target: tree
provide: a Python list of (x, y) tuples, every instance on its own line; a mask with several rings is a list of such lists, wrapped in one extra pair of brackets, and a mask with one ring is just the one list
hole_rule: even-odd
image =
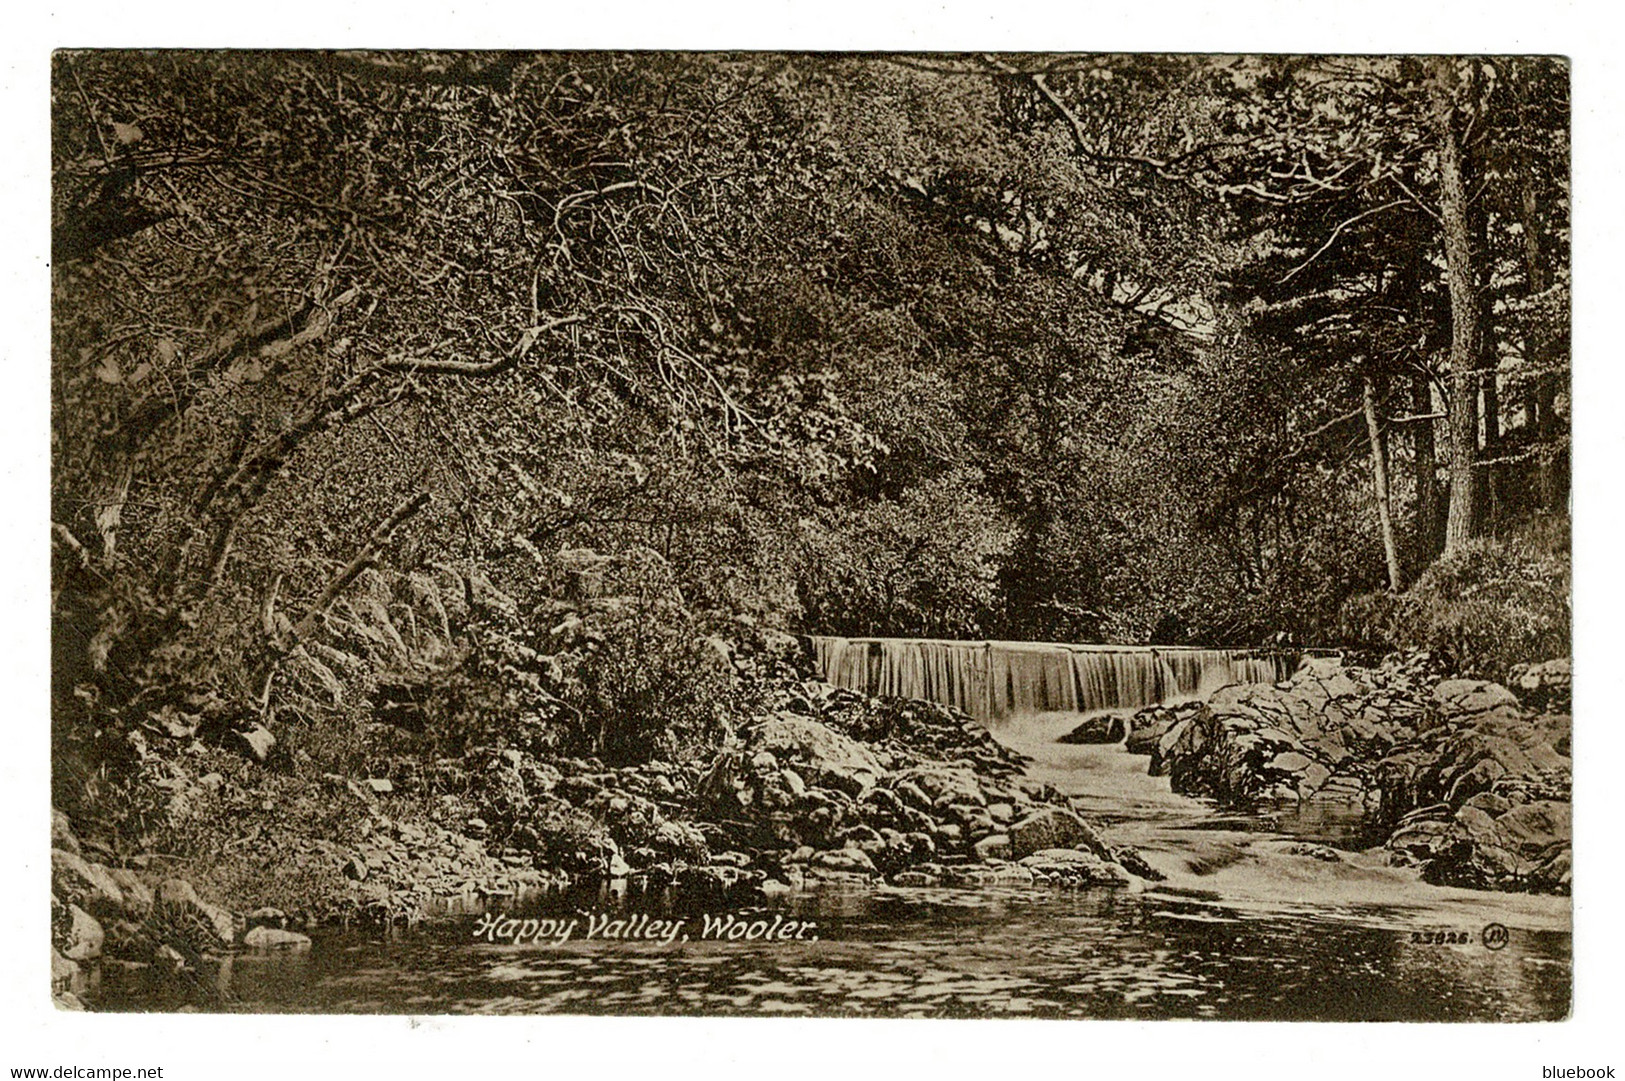
[(1460, 91), (1456, 57), (1440, 57), (1433, 60), (1431, 91), (1439, 173), (1439, 206), (1451, 308), (1450, 389), (1450, 498), (1445, 535), (1445, 553), (1455, 553), (1479, 530), (1475, 495), (1478, 430), (1478, 377), (1480, 301), (1478, 295), (1478, 276), (1468, 218), (1468, 198), (1464, 178), (1462, 129), (1473, 120)]

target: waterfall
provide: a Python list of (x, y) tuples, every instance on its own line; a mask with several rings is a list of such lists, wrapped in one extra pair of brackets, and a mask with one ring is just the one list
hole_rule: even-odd
[(956, 707), (985, 722), (1022, 714), (1135, 708), (1206, 696), (1228, 683), (1277, 682), (1291, 671), (1283, 655), (1253, 651), (1171, 647), (1102, 646), (1019, 642), (979, 642), (943, 640), (810, 636), (819, 675), (833, 685), (873, 695), (915, 698)]

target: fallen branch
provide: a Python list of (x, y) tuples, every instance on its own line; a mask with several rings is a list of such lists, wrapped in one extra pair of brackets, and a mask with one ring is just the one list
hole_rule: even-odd
[(263, 713), (268, 704), (271, 681), (277, 664), (311, 635), (317, 624), (336, 600), (363, 571), (375, 564), (378, 557), (391, 542), (402, 525), (431, 502), (432, 496), (427, 492), (419, 492), (398, 505), (375, 528), (350, 562), (331, 578), (313, 605), (291, 630), (286, 638), (276, 644), (255, 682), (261, 686), (259, 705)]
[(314, 605), (293, 628), (292, 636), (296, 641), (307, 637), (314, 628), (316, 623), (338, 597), (362, 571), (373, 565), (379, 554), (393, 539), (395, 533), (404, 523), (421, 510), (433, 499), (428, 492), (419, 492), (397, 506), (373, 531), (356, 555), (328, 584)]

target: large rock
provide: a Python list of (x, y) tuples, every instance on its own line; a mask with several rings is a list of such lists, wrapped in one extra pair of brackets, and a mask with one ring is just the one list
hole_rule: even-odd
[(53, 994), (71, 993), (76, 994), (83, 990), (85, 982), (80, 965), (75, 961), (68, 959), (53, 945), (51, 967), (51, 989)]
[(65, 849), (52, 849), (52, 891), (64, 900), (79, 905), (89, 912), (104, 919), (115, 919), (126, 915), (126, 899), (123, 889), (106, 867)]
[(60, 944), (60, 953), (71, 961), (85, 961), (99, 958), (102, 953), (105, 935), (101, 924), (85, 910), (74, 904), (69, 904), (67, 925)]
[(255, 760), (262, 763), (267, 760), (277, 741), (273, 733), (263, 725), (255, 724), (246, 728), (232, 730), (231, 735), (239, 749)]
[(769, 751), (779, 763), (791, 765), (800, 776), (814, 784), (836, 789), (857, 796), (872, 787), (885, 771), (869, 747), (816, 721), (788, 713), (780, 713), (766, 719), (752, 729), (747, 739), (751, 751)]
[(244, 936), (243, 945), (250, 949), (269, 951), (301, 951), (310, 949), (311, 940), (303, 934), (269, 926), (257, 926), (248, 931)]
[(1567, 754), (1571, 724), (1569, 716), (1558, 714), (1528, 715), (1502, 702), (1484, 711), (1459, 714), (1383, 760), (1377, 771), (1383, 780), (1383, 799), (1392, 813), (1441, 801), (1457, 808), (1482, 792), (1495, 792), (1521, 803), (1534, 799), (1568, 799), (1572, 761)]
[(1059, 738), (1057, 742), (1065, 744), (1113, 744), (1124, 740), (1127, 734), (1127, 723), (1122, 715), (1110, 714), (1102, 714), (1087, 718), (1073, 730)]
[(1528, 803), (1512, 807), (1495, 819), (1495, 825), (1507, 845), (1526, 858), (1544, 860), (1556, 849), (1566, 848), (1572, 841), (1572, 803), (1548, 800)]
[(228, 948), (235, 942), (237, 922), (228, 910), (202, 900), (189, 882), (176, 878), (164, 880), (158, 887), (149, 924), (161, 923), (164, 931), (177, 935), (199, 950)]
[(51, 826), (51, 845), (53, 849), (61, 849), (76, 855), (82, 855), (81, 845), (72, 828), (71, 821), (65, 813), (53, 807)]
[(1148, 707), (1134, 714), (1129, 721), (1129, 729), (1125, 742), (1125, 749), (1129, 754), (1157, 755), (1159, 744), (1174, 725), (1195, 715), (1201, 708), (1201, 703), (1183, 703), (1172, 707), (1156, 706)]
[(1018, 861), (1020, 866), (1053, 882), (1079, 886), (1131, 886), (1135, 880), (1122, 868), (1089, 852), (1068, 848), (1049, 848), (1027, 855)]
[(1401, 823), (1386, 843), (1392, 863), (1419, 867), (1425, 880), (1441, 884), (1490, 889), (1531, 889), (1560, 892), (1569, 889), (1572, 829), (1569, 803), (1557, 801), (1542, 801), (1514, 806), (1498, 815), (1492, 813), (1501, 805), (1492, 800), (1476, 799), (1451, 813), (1448, 805), (1441, 804), (1418, 811)]
[(890, 779), (889, 785), (905, 802), (924, 811), (933, 812), (952, 806), (986, 806), (988, 801), (976, 771), (962, 766), (927, 764), (900, 772)]
[(1567, 713), (1571, 708), (1572, 696), (1572, 666), (1568, 658), (1559, 658), (1538, 664), (1514, 666), (1508, 678), (1508, 684), (1527, 708)]
[(1519, 704), (1517, 698), (1503, 686), (1487, 681), (1454, 679), (1440, 682), (1434, 689), (1434, 699), (1446, 715), (1479, 714), (1503, 707), (1516, 708)]
[(856, 847), (828, 850), (816, 853), (810, 862), (812, 866), (821, 870), (852, 874), (874, 874), (876, 870), (874, 863), (868, 854)]
[(1039, 811), (1012, 825), (1008, 831), (1010, 852), (1015, 859), (1020, 860), (1036, 852), (1053, 849), (1064, 849), (1082, 845), (1098, 852), (1103, 846), (1100, 838), (1091, 827), (1075, 814), (1062, 808), (1050, 807)]
[(973, 852), (978, 859), (985, 862), (990, 859), (1008, 859), (1012, 853), (1012, 849), (1010, 837), (1004, 834), (990, 834), (977, 841), (973, 846)]

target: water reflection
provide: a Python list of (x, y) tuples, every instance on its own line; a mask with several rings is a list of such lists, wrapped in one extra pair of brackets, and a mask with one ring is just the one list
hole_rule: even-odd
[[(691, 921), (688, 941), (544, 940), (515, 945), (475, 938), (475, 917), (392, 936), (332, 935), (307, 954), (266, 958), (238, 957), (209, 985), (185, 993), (136, 973), (108, 973), (97, 1001), (103, 1008), (351, 1012), (881, 1015), (904, 1017), (1146, 1017), (1353, 1020), (1527, 1020), (1563, 1018), (1570, 1008), (1569, 900), (1435, 888), (1385, 864), (1353, 818), (1335, 813), (1297, 815), (1282, 807), (1257, 816), (1221, 816), (1203, 804), (1176, 796), (1118, 748), (1069, 748), (1008, 731), (1003, 736), (1041, 758), (1033, 772), (1096, 806), (1169, 879), (1142, 893), (1004, 888), (830, 889), (790, 895), (751, 909), (674, 905), (670, 896), (608, 891), (545, 896), (511, 907), (515, 918), (643, 912)], [(706, 913), (816, 921), (817, 941), (707, 941), (693, 931)], [(1512, 929), (1505, 949), (1487, 950), (1478, 936), (1491, 921)], [(1333, 860), (1302, 854), (1303, 838), (1338, 847)], [(1430, 932), (1459, 932), (1463, 940), (1434, 945)]]

